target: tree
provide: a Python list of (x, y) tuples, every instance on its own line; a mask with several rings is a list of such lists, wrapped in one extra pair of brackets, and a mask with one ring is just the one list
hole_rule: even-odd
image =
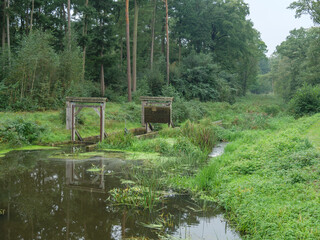
[(132, 64), (132, 91), (135, 92), (136, 90), (136, 80), (137, 72), (136, 74), (137, 68), (137, 43), (138, 25), (139, 7), (137, 0), (135, 0), (134, 11), (134, 21), (133, 40), (133, 45)]
[(291, 31), (285, 42), (284, 40), (277, 48), (276, 54), (272, 60), (272, 68), (271, 73), (273, 77), (275, 92), (280, 95), (286, 100), (290, 100), (297, 90), (306, 83), (317, 82), (318, 76), (318, 72), (319, 64), (320, 63), (316, 62), (316, 68), (312, 56), (316, 55), (320, 53), (320, 49), (313, 47), (317, 45), (318, 30), (312, 29), (308, 29), (299, 28)]
[(170, 61), (169, 54), (170, 50), (169, 43), (169, 23), (168, 18), (169, 20), (168, 11), (168, 0), (165, 0), (166, 14), (166, 44), (167, 48), (166, 53), (166, 62), (167, 78), (167, 82), (168, 86), (170, 82)]
[(8, 56), (9, 66), (11, 63), (11, 51), (10, 34), (10, 17), (9, 12), (10, 4), (10, 0), (7, 0), (6, 18), (7, 26), (7, 40), (8, 52)]
[(155, 36), (155, 32), (156, 16), (157, 0), (153, 0), (153, 14), (151, 26), (151, 47), (150, 60), (150, 64), (151, 70), (153, 69), (154, 55), (154, 48)]
[(131, 90), (131, 69), (130, 52), (130, 36), (129, 19), (129, 0), (126, 0), (126, 38), (127, 56), (127, 72), (128, 90), (128, 101), (130, 102), (132, 101)]
[(320, 23), (320, 2), (317, 0), (316, 1), (312, 0), (299, 0), (290, 4), (289, 8), (297, 10), (296, 11), (296, 17), (301, 17), (301, 15), (305, 14), (309, 14), (315, 23)]
[(32, 0), (32, 6), (30, 20), (30, 32), (32, 32), (33, 22), (34, 8), (34, 0)]
[(84, 17), (83, 22), (84, 20), (83, 35), (84, 40), (83, 47), (83, 68), (82, 73), (83, 71), (83, 75), (82, 79), (84, 80), (85, 74), (85, 67), (86, 53), (87, 41), (86, 37), (87, 37), (88, 26), (88, 22), (87, 17), (88, 19), (88, 13), (86, 12), (88, 8), (89, 1), (87, 0), (85, 2), (85, 10)]
[(6, 14), (5, 15), (6, 8), (6, 0), (3, 0), (2, 9), (1, 14), (2, 12), (2, 20), (1, 24), (2, 28), (2, 49), (3, 51), (5, 46), (6, 32), (5, 28)]
[(67, 13), (68, 11), (68, 48), (71, 49), (71, 0), (68, 0)]

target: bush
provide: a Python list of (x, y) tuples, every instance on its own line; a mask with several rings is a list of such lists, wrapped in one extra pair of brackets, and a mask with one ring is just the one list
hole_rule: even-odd
[(5, 126), (1, 129), (0, 130), (0, 141), (8, 143), (12, 145), (16, 145), (31, 144), (35, 142), (40, 139), (39, 138), (40, 134), (44, 131), (44, 128), (37, 125), (37, 124), (23, 120), (24, 119), (20, 118), (17, 119), (9, 122), (5, 124)]
[(320, 112), (320, 86), (314, 86), (306, 85), (299, 89), (293, 97), (289, 104), (289, 109), (296, 117), (300, 117), (306, 115), (314, 114)]
[(201, 119), (205, 117), (206, 116), (208, 112), (203, 103), (202, 103), (198, 100), (186, 101), (174, 87), (170, 85), (168, 87), (167, 85), (162, 88), (162, 95), (166, 97), (172, 97), (174, 98), (173, 105), (173, 114), (172, 119), (174, 124), (177, 125), (187, 120), (188, 119), (192, 121), (196, 121)]

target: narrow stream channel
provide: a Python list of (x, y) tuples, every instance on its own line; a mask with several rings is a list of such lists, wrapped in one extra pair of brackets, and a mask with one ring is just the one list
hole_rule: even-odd
[[(154, 212), (132, 210), (110, 204), (107, 200), (111, 189), (122, 187), (121, 180), (126, 178), (126, 166), (130, 166), (132, 161), (122, 160), (112, 153), (102, 156), (94, 156), (87, 159), (79, 160), (51, 158), (64, 150), (57, 149), (55, 150), (27, 151), (15, 151), (8, 153), (5, 157), (0, 159), (0, 210), (5, 213), (0, 215), (0, 239), (6, 240), (21, 239), (42, 239), (47, 240), (58, 239), (159, 239), (164, 236), (168, 239), (240, 239), (240, 235), (231, 229), (223, 218), (223, 211), (215, 207), (207, 207), (203, 210), (201, 203), (197, 203), (188, 196), (170, 195), (163, 201), (161, 208)], [(105, 165), (105, 174), (98, 174), (88, 171), (93, 166), (102, 166)]]

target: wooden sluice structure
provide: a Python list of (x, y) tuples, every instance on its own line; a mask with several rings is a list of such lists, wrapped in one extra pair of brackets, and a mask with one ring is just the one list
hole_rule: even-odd
[(107, 100), (107, 98), (92, 98), (72, 97), (67, 97), (66, 100), (66, 129), (71, 130), (71, 141), (75, 142), (76, 140), (76, 135), (81, 142), (83, 140), (79, 133), (76, 129), (76, 117), (80, 112), (83, 108), (91, 108), (97, 113), (100, 118), (100, 136), (99, 140), (102, 142), (106, 134), (105, 133), (105, 108)]
[(146, 132), (150, 132), (151, 128), (151, 123), (167, 123), (169, 127), (170, 126), (173, 127), (172, 116), (172, 106), (173, 98), (171, 97), (140, 97), (142, 108), (141, 121), (142, 125), (146, 127)]

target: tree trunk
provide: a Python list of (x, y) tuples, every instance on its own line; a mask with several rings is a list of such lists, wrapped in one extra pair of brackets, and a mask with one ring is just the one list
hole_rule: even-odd
[[(83, 48), (83, 65), (82, 76), (82, 80), (84, 80), (85, 76), (85, 69), (86, 53), (86, 43), (85, 41)], [(87, 35), (87, 25), (88, 27), (87, 18), (87, 14), (85, 14), (84, 18), (84, 22), (83, 37), (86, 37)], [(88, 0), (86, 0), (85, 5), (87, 9), (88, 6)]]
[(63, 18), (64, 27), (65, 33), (66, 37), (67, 35), (67, 20), (65, 8), (64, 3), (62, 3)]
[(166, 32), (167, 48), (167, 54), (166, 52), (167, 60), (167, 83), (169, 86), (170, 80), (170, 70), (169, 53), (169, 32), (168, 15), (168, 4), (167, 0), (165, 0), (166, 10)]
[[(10, 38), (10, 18), (8, 10), (6, 15), (7, 21), (7, 40), (8, 50), (8, 54), (9, 66), (11, 63), (11, 53)], [(7, 0), (7, 9), (11, 8), (10, 7), (10, 2), (11, 1)]]
[(71, 50), (71, 15), (70, 11), (71, 7), (71, 0), (68, 0), (67, 13), (68, 11), (68, 49)]
[(154, 0), (154, 5), (153, 14), (151, 30), (152, 31), (151, 42), (151, 50), (150, 61), (151, 71), (153, 68), (154, 52), (154, 46), (155, 30), (156, 14), (156, 0)]
[(137, 1), (138, 0), (135, 0), (134, 13), (134, 25), (133, 42), (133, 59), (132, 68), (133, 66), (132, 73), (133, 74), (132, 77), (133, 84), (132, 89), (134, 93), (136, 90), (136, 73), (137, 49), (137, 39), (138, 23), (139, 7)]
[(123, 38), (121, 33), (120, 35), (120, 63), (119, 67), (122, 72), (123, 57)]
[(132, 101), (131, 90), (131, 69), (130, 52), (130, 37), (129, 20), (129, 0), (126, 0), (126, 37), (127, 55), (127, 70), (128, 88), (128, 101), (130, 102)]
[(33, 25), (33, 21), (34, 7), (34, 0), (32, 0), (31, 17), (30, 15), (30, 34), (32, 31)]
[(3, 0), (3, 11), (2, 26), (2, 50), (4, 50), (5, 44), (6, 35), (5, 26), (5, 22), (6, 18), (5, 14), (6, 6), (6, 0)]
[[(101, 55), (100, 53), (101, 59), (101, 63), (100, 80), (101, 96), (102, 97), (104, 97), (105, 93), (105, 87), (104, 70), (103, 60), (104, 54), (103, 55), (104, 47), (102, 44), (101, 49)], [(100, 20), (100, 26), (101, 32), (103, 32), (102, 28), (104, 24), (104, 22), (102, 18)]]
[(179, 38), (178, 42), (179, 41), (178, 45), (179, 49), (178, 56), (178, 62), (180, 66), (181, 60), (181, 41)]
[(164, 56), (165, 54), (165, 19), (163, 19), (161, 31), (161, 52)]
[(124, 33), (122, 28), (123, 24), (123, 20), (120, 16), (119, 25), (120, 35), (119, 39), (120, 37), (120, 43), (119, 41), (120, 47), (120, 61), (119, 68), (122, 72), (123, 58), (123, 33)]
[[(104, 74), (104, 67), (103, 62), (101, 62), (101, 66), (100, 79), (101, 95), (101, 97), (104, 97), (105, 93), (105, 89)], [(103, 49), (101, 52), (101, 59), (103, 59)]]

